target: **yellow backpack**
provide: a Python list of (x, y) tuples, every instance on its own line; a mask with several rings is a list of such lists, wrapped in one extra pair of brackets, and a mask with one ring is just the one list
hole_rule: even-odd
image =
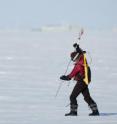
[(84, 60), (84, 64), (85, 76), (83, 80), (86, 84), (87, 86), (91, 81), (91, 70), (87, 62), (86, 57), (86, 53), (83, 54)]

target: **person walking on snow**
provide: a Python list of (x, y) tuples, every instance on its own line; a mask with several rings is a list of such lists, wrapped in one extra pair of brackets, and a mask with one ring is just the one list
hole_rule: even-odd
[(92, 111), (93, 112), (88, 115), (91, 116), (98, 116), (99, 114), (98, 108), (96, 103), (91, 97), (89, 92), (88, 85), (90, 83), (91, 79), (91, 74), (90, 67), (88, 65), (86, 58), (86, 52), (81, 49), (77, 43), (76, 42), (73, 46), (77, 49), (75, 51), (71, 53), (71, 57), (72, 61), (76, 62), (75, 63), (74, 67), (70, 74), (66, 75), (63, 75), (59, 78), (62, 80), (68, 81), (72, 79), (73, 77), (77, 82), (70, 96), (70, 112), (64, 115), (67, 116), (77, 116), (77, 110), (78, 106), (76, 98), (78, 97), (81, 92), (84, 97), (85, 102), (88, 104)]

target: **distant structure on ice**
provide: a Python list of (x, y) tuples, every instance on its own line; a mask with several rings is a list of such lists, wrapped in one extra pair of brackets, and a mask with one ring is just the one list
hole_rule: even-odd
[(49, 25), (45, 26), (40, 27), (42, 28), (37, 29), (33, 29), (34, 31), (47, 32), (61, 32), (74, 31), (80, 31), (78, 30), (82, 28), (81, 27), (76, 25)]

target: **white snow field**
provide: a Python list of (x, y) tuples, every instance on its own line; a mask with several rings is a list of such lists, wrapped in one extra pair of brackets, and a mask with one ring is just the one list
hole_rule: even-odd
[[(84, 101), (82, 95), (78, 96), (78, 101), (79, 105), (78, 110), (78, 117), (66, 117), (63, 115), (69, 111), (69, 106), (67, 107), (65, 106), (69, 104), (69, 96), (75, 84), (75, 81), (70, 81), (70, 85), (68, 87), (68, 82), (62, 82), (62, 86), (56, 98), (55, 97), (56, 92), (58, 87), (61, 82), (59, 78), (65, 71), (70, 58), (70, 53), (74, 50), (72, 46), (75, 41), (76, 41), (78, 32), (51, 32), (17, 31), (2, 31), (1, 29), (0, 34), (0, 124), (64, 124), (117, 124), (117, 30), (104, 31), (98, 30), (99, 31), (90, 30), (92, 31), (86, 30), (80, 42), (81, 47), (91, 54), (87, 54), (87, 55), (92, 71), (92, 81), (89, 87), (91, 95), (98, 105), (101, 116), (97, 117), (89, 117), (88, 115), (91, 111), (88, 106)], [(72, 68), (72, 64), (71, 62), (68, 72), (69, 73)]]

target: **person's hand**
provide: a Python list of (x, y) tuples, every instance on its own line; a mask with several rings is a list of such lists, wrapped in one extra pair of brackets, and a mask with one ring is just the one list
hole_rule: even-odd
[(70, 78), (69, 77), (69, 76), (62, 75), (60, 78), (61, 80), (65, 80), (68, 81), (72, 79)]

